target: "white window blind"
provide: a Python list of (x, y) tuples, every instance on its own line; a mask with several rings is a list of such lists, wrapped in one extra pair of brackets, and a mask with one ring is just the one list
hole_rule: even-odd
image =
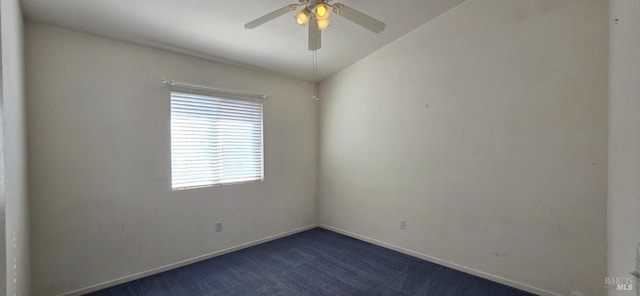
[(174, 190), (252, 181), (263, 180), (263, 103), (259, 101), (224, 98), (190, 93), (171, 91), (171, 144), (172, 186)]

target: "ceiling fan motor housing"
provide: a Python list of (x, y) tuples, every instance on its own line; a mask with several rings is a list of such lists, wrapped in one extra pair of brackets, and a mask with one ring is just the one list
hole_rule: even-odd
[(301, 0), (300, 3), (303, 4), (306, 2), (307, 3), (306, 6), (310, 11), (314, 11), (318, 4), (322, 3), (323, 4), (329, 5), (332, 0), (312, 0), (304, 1), (306, 0)]

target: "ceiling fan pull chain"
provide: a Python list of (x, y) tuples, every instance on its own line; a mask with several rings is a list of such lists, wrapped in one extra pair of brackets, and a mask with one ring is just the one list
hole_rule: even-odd
[(313, 73), (313, 80), (314, 84), (313, 89), (313, 94), (312, 99), (314, 99), (317, 103), (320, 100), (317, 94), (317, 70), (318, 66), (317, 59), (317, 50), (315, 51), (313, 51), (312, 60), (313, 58), (313, 65), (312, 69)]

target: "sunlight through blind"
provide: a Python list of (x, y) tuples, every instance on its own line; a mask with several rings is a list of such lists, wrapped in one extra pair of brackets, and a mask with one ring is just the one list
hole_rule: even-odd
[(172, 189), (183, 189), (252, 181), (263, 180), (263, 103), (259, 101), (230, 99), (179, 92), (171, 92), (171, 143)]

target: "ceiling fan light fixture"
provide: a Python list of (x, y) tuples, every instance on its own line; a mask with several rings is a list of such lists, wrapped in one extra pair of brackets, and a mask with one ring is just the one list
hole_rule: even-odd
[(327, 18), (323, 19), (317, 19), (318, 28), (319, 30), (323, 30), (327, 29), (330, 25), (331, 24), (329, 19)]
[(298, 24), (304, 26), (309, 22), (310, 16), (311, 14), (309, 10), (305, 8), (306, 9), (301, 10), (295, 17)]
[(315, 11), (315, 15), (318, 20), (324, 19), (328, 19), (330, 12), (329, 8), (323, 3), (318, 3), (316, 6)]

